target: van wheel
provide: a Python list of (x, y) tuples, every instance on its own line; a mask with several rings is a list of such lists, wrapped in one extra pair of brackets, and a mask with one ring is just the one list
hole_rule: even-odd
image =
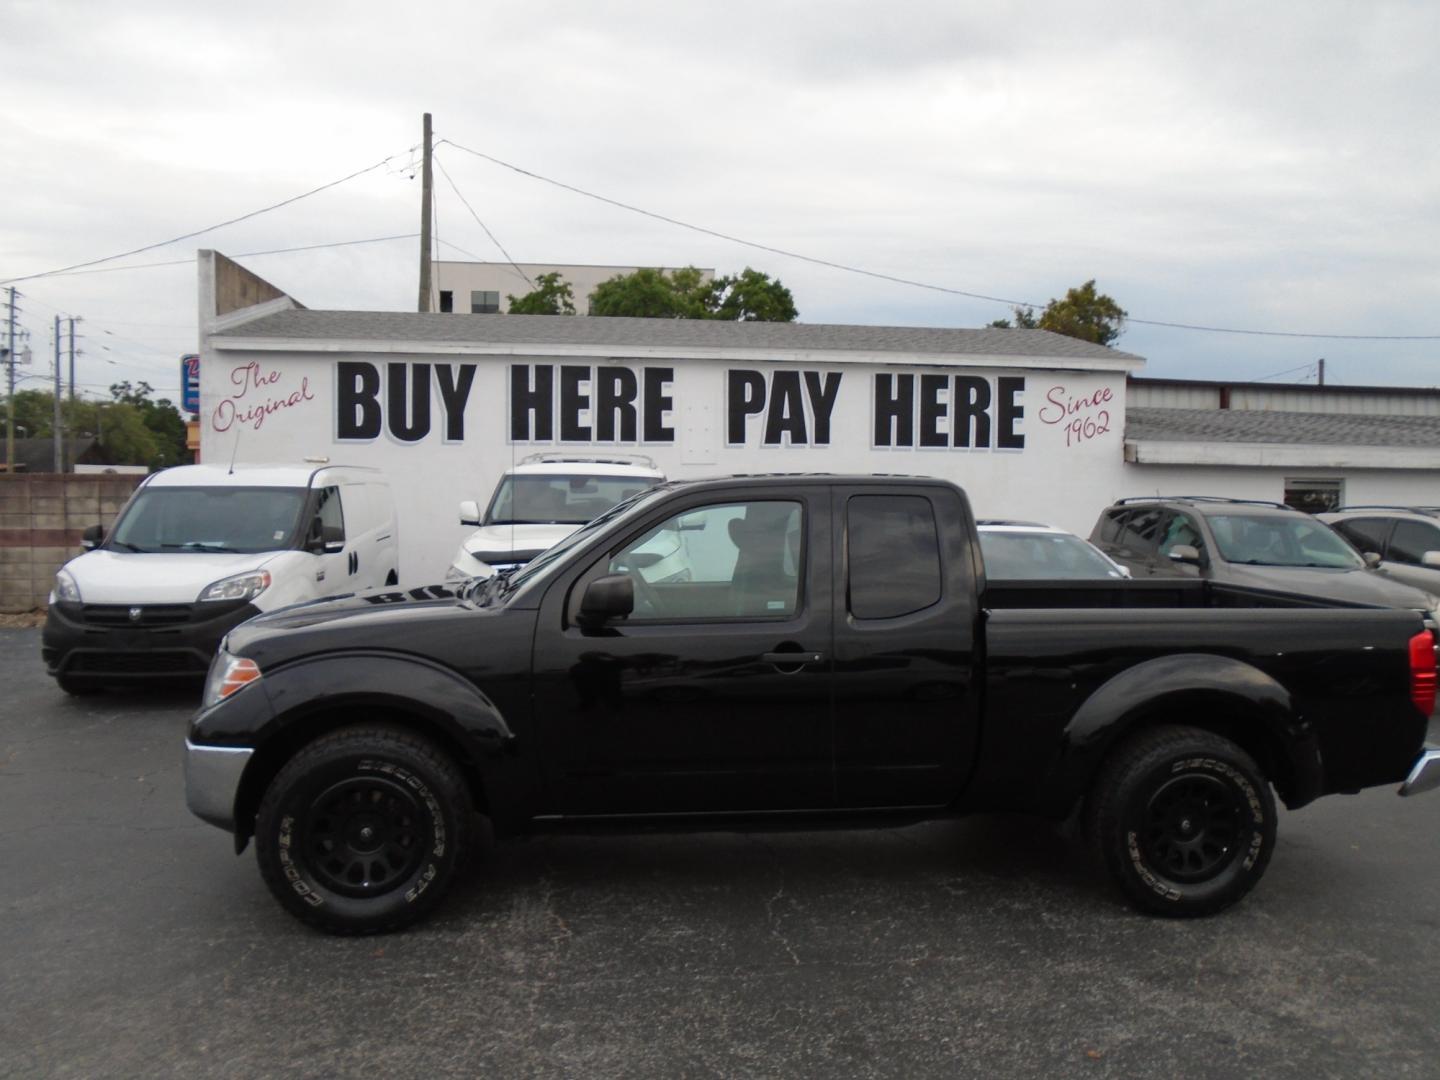
[(1177, 918), (1214, 914), (1239, 900), (1260, 880), (1270, 860), (1276, 837), (1276, 807), (1269, 785), (1253, 759), (1234, 742), (1209, 732), (1189, 727), (1169, 726), (1143, 731), (1121, 745), (1102, 766), (1087, 804), (1087, 833), (1102, 863), (1131, 904), (1144, 911)]
[(473, 810), (464, 780), (454, 762), (430, 741), (399, 728), (369, 726), (340, 730), (305, 747), (280, 770), (265, 792), (256, 819), (257, 858), (263, 879), (284, 908), (304, 922), (335, 934), (360, 934), (392, 931), (421, 919), (440, 902), (469, 850)]

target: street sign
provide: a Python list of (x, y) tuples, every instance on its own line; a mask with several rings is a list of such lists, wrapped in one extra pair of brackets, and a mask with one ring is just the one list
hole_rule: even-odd
[(187, 354), (182, 357), (182, 407), (185, 412), (193, 414), (198, 414), (200, 407), (199, 374), (200, 356), (195, 354)]

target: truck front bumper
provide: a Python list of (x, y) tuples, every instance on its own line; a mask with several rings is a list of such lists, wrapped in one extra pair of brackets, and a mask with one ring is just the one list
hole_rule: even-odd
[(196, 816), (227, 831), (234, 831), (234, 807), (242, 775), (253, 753), (252, 748), (200, 745), (186, 739), (185, 771), (186, 804)]
[(1398, 793), (1403, 796), (1415, 795), (1440, 788), (1440, 749), (1424, 749), (1416, 760), (1406, 780), (1402, 785)]

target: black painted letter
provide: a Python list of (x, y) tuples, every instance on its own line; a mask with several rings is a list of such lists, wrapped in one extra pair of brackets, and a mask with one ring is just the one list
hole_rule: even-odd
[(438, 386), (445, 414), (445, 426), (444, 439), (448, 442), (460, 442), (464, 440), (464, 413), (477, 368), (477, 364), (460, 364), (458, 378), (454, 365), (437, 365), (436, 371)]
[(766, 400), (766, 383), (763, 375), (757, 371), (741, 369), (727, 370), (727, 444), (731, 446), (743, 446), (746, 441), (746, 421), (748, 416), (760, 414), (764, 409)]
[[(635, 403), (638, 396), (638, 383), (635, 373), (627, 368), (597, 368), (593, 382), (594, 412), (594, 424), (597, 441), (634, 443), (637, 438), (637, 412)], [(617, 414), (619, 419), (617, 436)]]
[[(510, 437), (512, 442), (547, 441), (553, 440), (553, 367), (549, 365), (535, 365), (533, 387), (530, 378), (530, 364), (512, 364), (510, 376), (511, 414)], [(534, 419), (533, 434), (531, 424), (532, 414)]]
[[(431, 401), (430, 386), (430, 363), (415, 363), (393, 362), (387, 364), (387, 420), (389, 430), (394, 437), (404, 442), (419, 442), (429, 433)], [(407, 394), (407, 367), (410, 386)]]
[(560, 369), (560, 440), (567, 442), (590, 442), (592, 437), (592, 427), (580, 424), (580, 413), (590, 408), (590, 395), (581, 392), (581, 384), (590, 380), (591, 370), (588, 366), (562, 365)]
[(673, 368), (653, 368), (647, 367), (643, 369), (644, 387), (644, 440), (650, 443), (674, 442), (674, 429), (664, 426), (664, 413), (673, 409), (673, 400), (668, 392), (674, 373)]
[(874, 446), (880, 448), (893, 446), (910, 447), (914, 445), (914, 376), (910, 374), (892, 375), (888, 373), (877, 373), (874, 377)]
[(997, 381), (998, 396), (997, 415), (999, 429), (996, 447), (1004, 449), (1023, 449), (1025, 445), (1025, 435), (1015, 430), (1018, 423), (1023, 419), (1024, 409), (1017, 399), (1024, 392), (1026, 380), (1022, 377), (1000, 377)]
[(378, 437), (382, 429), (382, 410), (379, 400), (381, 381), (378, 369), (372, 364), (364, 362), (342, 362), (337, 363), (337, 411), (336, 438), (342, 441), (369, 441)]

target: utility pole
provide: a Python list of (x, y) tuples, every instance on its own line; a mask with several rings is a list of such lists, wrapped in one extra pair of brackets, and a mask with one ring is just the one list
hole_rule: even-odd
[(75, 381), (75, 364), (76, 360), (75, 337), (75, 325), (78, 320), (74, 317), (68, 317), (69, 339), (69, 399), (72, 403), (76, 400)]
[(64, 474), (64, 461), (62, 437), (61, 404), (61, 340), (60, 315), (55, 315), (54, 320), (54, 401), (53, 419), (54, 439), (54, 469), (57, 474)]
[(8, 417), (6, 440), (6, 470), (12, 474), (15, 470), (15, 450), (14, 441), (15, 419), (15, 328), (17, 291), (13, 286), (8, 289), (8, 339), (6, 356), (8, 372)]
[(432, 176), (432, 137), (431, 114), (427, 112), (423, 116), (423, 148), (421, 226), (420, 237), (420, 266), (418, 311), (424, 313), (431, 312), (432, 270), (431, 262)]

